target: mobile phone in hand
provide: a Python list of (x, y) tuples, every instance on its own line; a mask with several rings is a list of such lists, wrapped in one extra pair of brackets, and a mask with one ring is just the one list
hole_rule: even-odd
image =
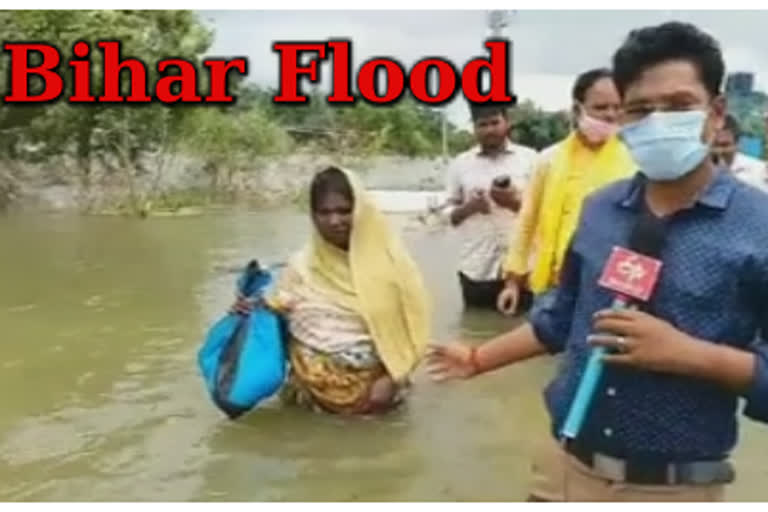
[(509, 176), (498, 176), (500, 177), (496, 177), (493, 181), (493, 186), (497, 188), (508, 188), (511, 184), (511, 180)]

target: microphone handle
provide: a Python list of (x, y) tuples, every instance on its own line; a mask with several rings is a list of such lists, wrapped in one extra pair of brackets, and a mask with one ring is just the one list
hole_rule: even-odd
[[(591, 351), (583, 374), (561, 431), (561, 439), (574, 439), (579, 435), (602, 374), (604, 365), (602, 358), (607, 352), (605, 347), (595, 347)], [(629, 303), (625, 297), (617, 297), (612, 303), (611, 308), (616, 310), (627, 309), (636, 309), (637, 305)]]

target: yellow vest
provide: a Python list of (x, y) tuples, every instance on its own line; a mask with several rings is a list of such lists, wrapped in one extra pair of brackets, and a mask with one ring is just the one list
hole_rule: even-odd
[(565, 253), (578, 223), (584, 199), (591, 193), (608, 184), (630, 176), (636, 171), (637, 167), (625, 146), (617, 137), (613, 137), (596, 150), (584, 145), (576, 134), (572, 133), (555, 149), (551, 159), (540, 164), (526, 191), (517, 231), (505, 264), (505, 271), (520, 275), (528, 273), (531, 253), (536, 257), (528, 280), (533, 293), (540, 293), (556, 284)]

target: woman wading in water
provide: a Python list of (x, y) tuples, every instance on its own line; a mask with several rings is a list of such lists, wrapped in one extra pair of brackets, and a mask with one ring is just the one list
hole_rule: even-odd
[[(410, 375), (424, 355), (429, 338), (430, 305), (420, 272), (387, 220), (371, 200), (354, 174), (330, 166), (315, 176), (310, 187), (311, 217), (314, 229), (307, 246), (292, 257), (266, 300), (268, 306), (282, 314), (288, 322), (290, 369), (289, 377), (281, 395), (285, 401), (327, 412), (346, 414), (371, 414), (391, 410), (403, 401)], [(244, 313), (253, 305), (240, 298), (233, 309)]]

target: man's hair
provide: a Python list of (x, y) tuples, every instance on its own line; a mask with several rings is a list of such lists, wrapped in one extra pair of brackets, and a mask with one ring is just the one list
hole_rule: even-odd
[(735, 141), (739, 142), (738, 141), (741, 136), (741, 128), (739, 123), (735, 116), (731, 114), (727, 114), (725, 118), (724, 123), (722, 130), (730, 132), (733, 136)]
[(725, 66), (719, 43), (712, 37), (691, 24), (679, 22), (669, 22), (657, 26), (647, 27), (631, 31), (622, 45), (613, 55), (613, 74), (618, 89), (622, 96), (630, 84), (649, 68), (669, 60), (685, 60), (694, 65), (701, 81), (711, 96), (719, 96), (725, 72)]
[(578, 76), (572, 88), (572, 98), (574, 102), (582, 103), (585, 101), (587, 93), (591, 87), (595, 85), (595, 83), (604, 78), (612, 78), (613, 74), (611, 70), (606, 68), (595, 68), (582, 73)]
[(506, 104), (492, 103), (474, 103), (470, 102), (469, 104), (472, 122), (476, 122), (481, 119), (495, 116), (500, 114), (502, 117), (507, 118), (508, 113)]

